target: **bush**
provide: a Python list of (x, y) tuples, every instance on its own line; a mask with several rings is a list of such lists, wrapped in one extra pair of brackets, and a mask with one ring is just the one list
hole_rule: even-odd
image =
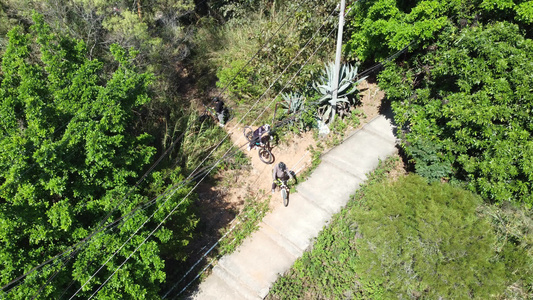
[[(231, 8), (232, 13), (228, 14), (229, 18), (225, 24), (212, 24), (213, 28), (200, 30), (197, 36), (198, 53), (202, 55), (195, 67), (209, 62), (210, 68), (217, 69), (218, 87), (223, 88), (229, 84), (230, 99), (241, 104), (249, 104), (268, 89), (265, 99), (271, 98), (284, 88), (290, 89), (296, 86), (296, 90), (310, 82), (322, 64), (323, 58), (329, 56), (334, 44), (325, 41), (334, 41), (334, 36), (326, 37), (336, 23), (336, 17), (328, 17), (338, 3), (331, 0), (324, 1), (310, 0), (303, 3), (282, 1), (268, 2), (260, 2), (247, 8), (247, 19), (241, 19), (234, 8), (237, 2), (220, 7), (224, 11)], [(270, 101), (260, 101), (255, 111), (261, 111)], [(231, 81), (249, 59), (251, 63), (239, 74), (233, 83)], [(318, 35), (314, 33), (320, 28)], [(243, 105), (242, 109), (249, 108)]]
[(443, 35), (439, 38), (438, 51), (430, 51), (417, 55), (400, 67), (387, 68), (379, 77), (379, 84), (391, 100), (396, 121), (404, 130), (403, 140), (406, 151), (412, 158), (418, 171), (427, 178), (465, 181), (470, 189), (489, 201), (498, 203), (509, 201), (526, 204), (530, 208), (533, 204), (533, 151), (531, 113), (533, 109), (533, 98), (530, 91), (533, 87), (533, 80), (528, 74), (533, 73), (533, 40), (525, 39), (518, 26), (508, 23), (497, 23), (490, 25), (464, 29), (459, 34)]
[(424, 178), (414, 175), (410, 175), (391, 184), (372, 187), (367, 192), (363, 205), (355, 211), (355, 220), (362, 238), (357, 240), (359, 259), (357, 270), (363, 284), (382, 286), (385, 298), (427, 298), (431, 299), (484, 298), (503, 291), (505, 282), (504, 264), (496, 259), (493, 247), (496, 237), (488, 221), (477, 216), (476, 210), (482, 202), (480, 198), (470, 192), (444, 184), (436, 183), (428, 185)]
[(499, 255), (506, 264), (506, 277), (509, 285), (504, 293), (506, 299), (531, 299), (533, 295), (533, 211), (516, 207), (508, 202), (503, 205), (485, 205), (481, 211), (491, 222), (497, 237), (495, 248)]
[(242, 104), (248, 102), (247, 99), (254, 99), (260, 97), (264, 90), (258, 85), (253, 83), (258, 79), (250, 65), (246, 66), (246, 62), (242, 60), (238, 60), (231, 62), (229, 67), (223, 67), (216, 73), (219, 80), (216, 84), (219, 88), (226, 89), (232, 93), (237, 103)]
[(267, 299), (384, 299), (401, 298), (444, 299), (483, 298), (530, 299), (532, 294), (533, 248), (533, 219), (530, 211), (524, 211), (511, 206), (500, 207), (484, 204), (478, 196), (447, 184), (435, 183), (431, 185), (417, 175), (399, 178), (395, 183), (391, 183), (391, 175), (398, 161), (398, 156), (381, 163), (342, 211), (334, 216), (328, 226), (320, 233), (311, 251), (305, 253), (286, 274), (275, 283)]

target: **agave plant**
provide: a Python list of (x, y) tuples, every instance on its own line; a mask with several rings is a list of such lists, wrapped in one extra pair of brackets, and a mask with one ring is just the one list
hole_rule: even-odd
[(300, 131), (306, 131), (311, 128), (316, 126), (317, 117), (314, 109), (309, 109), (305, 104), (305, 96), (302, 95), (296, 92), (290, 93), (282, 94), (283, 101), (280, 103), (283, 109), (283, 113), (287, 116), (279, 122), (279, 126), (287, 125), (292, 126)]
[(282, 93), (281, 95), (283, 99), (280, 103), (283, 109), (283, 113), (288, 116), (280, 122), (284, 125), (288, 125), (292, 126), (296, 125), (300, 129), (302, 128), (302, 124), (300, 124), (299, 115), (297, 113), (301, 112), (304, 106), (305, 97), (296, 92), (292, 93)]
[(284, 113), (289, 114), (297, 113), (298, 112), (303, 109), (304, 100), (305, 100), (304, 96), (301, 95), (297, 93), (282, 93), (281, 95), (284, 101), (280, 103), (284, 109)]
[(341, 115), (346, 114), (352, 104), (349, 96), (357, 91), (358, 93), (357, 85), (367, 77), (367, 76), (358, 79), (357, 73), (358, 68), (347, 64), (342, 65), (339, 74), (339, 80), (336, 100), (333, 99), (333, 93), (335, 88), (334, 81), (335, 65), (331, 63), (325, 66), (325, 73), (319, 77), (319, 79), (313, 83), (313, 88), (323, 95), (318, 101), (318, 113), (324, 123), (327, 123), (336, 111)]

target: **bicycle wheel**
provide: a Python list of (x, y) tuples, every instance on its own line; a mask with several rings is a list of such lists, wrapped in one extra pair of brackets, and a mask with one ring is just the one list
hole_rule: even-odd
[(288, 193), (286, 188), (282, 188), (281, 190), (281, 194), (283, 201), (284, 206), (287, 207), (288, 205)]
[(272, 164), (274, 161), (274, 157), (270, 150), (269, 150), (265, 148), (259, 148), (258, 152), (260, 160), (266, 164)]
[(249, 141), (247, 142), (251, 142), (253, 138), (253, 129), (249, 126), (245, 126), (243, 130), (243, 133), (246, 138)]

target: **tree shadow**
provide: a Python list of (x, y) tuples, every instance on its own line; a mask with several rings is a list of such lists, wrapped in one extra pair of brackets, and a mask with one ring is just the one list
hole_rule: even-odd
[(222, 229), (227, 228), (230, 223), (234, 220), (238, 213), (235, 203), (229, 203), (224, 200), (225, 193), (220, 189), (216, 189), (213, 187), (222, 184), (223, 178), (210, 178), (199, 184), (196, 190), (197, 198), (191, 206), (192, 210), (199, 220), (194, 232), (194, 237), (186, 247), (187, 258), (181, 261), (173, 258), (167, 258), (165, 261), (165, 271), (167, 275), (166, 281), (161, 288), (162, 296), (169, 292), (169, 300), (177, 297), (182, 298), (191, 293), (200, 282), (196, 278), (209, 263), (208, 259), (217, 256), (219, 250), (216, 246), (220, 238), (223, 236)]

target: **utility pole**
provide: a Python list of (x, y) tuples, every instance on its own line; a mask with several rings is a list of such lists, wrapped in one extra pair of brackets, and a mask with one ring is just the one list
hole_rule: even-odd
[(330, 124), (332, 124), (334, 120), (336, 112), (336, 106), (338, 91), (339, 82), (340, 64), (341, 59), (342, 41), (343, 28), (344, 22), (345, 0), (341, 0), (339, 16), (339, 25), (338, 30), (337, 43), (335, 63), (335, 70), (333, 82), (334, 84), (333, 88), (334, 88), (331, 102), (335, 104), (332, 107), (332, 113), (331, 120)]
[(141, 0), (137, 0), (137, 4), (138, 16), (141, 21), (142, 21), (142, 15), (141, 4)]

